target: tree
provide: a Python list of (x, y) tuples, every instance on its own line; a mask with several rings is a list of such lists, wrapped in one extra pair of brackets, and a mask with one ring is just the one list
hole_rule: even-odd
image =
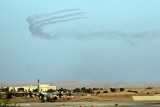
[(34, 89), (33, 92), (38, 92), (38, 89)]
[(121, 92), (125, 90), (125, 88), (120, 88), (120, 90)]
[(86, 89), (87, 94), (88, 93), (92, 93), (94, 91), (90, 88), (88, 89)]
[(6, 98), (7, 99), (12, 99), (12, 94), (9, 92), (8, 91)]
[(93, 88), (93, 90), (99, 90), (99, 88)]
[(67, 89), (61, 88), (57, 90), (61, 92), (63, 91), (64, 92), (70, 91)]
[(80, 90), (81, 89), (77, 88), (72, 91), (74, 92), (80, 92)]
[(24, 88), (18, 88), (18, 92), (24, 92)]
[(99, 91), (95, 93), (98, 94), (96, 95), (100, 94), (100, 91)]
[(114, 88), (110, 88), (111, 93), (112, 92), (116, 92), (116, 89)]
[(5, 88), (3, 88), (4, 93), (5, 92), (9, 92), (9, 87)]

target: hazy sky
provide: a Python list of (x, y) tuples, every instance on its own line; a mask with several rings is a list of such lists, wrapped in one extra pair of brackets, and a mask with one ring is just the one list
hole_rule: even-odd
[[(159, 25), (160, 19), (160, 0), (1, 0), (0, 5), (0, 81), (24, 81), (37, 80), (38, 77), (43, 81), (99, 81), (110, 82), (133, 81), (160, 81), (160, 29)], [(68, 15), (79, 12), (87, 12), (74, 17), (87, 17), (85, 18), (58, 23), (52, 23), (55, 19), (49, 21), (46, 25), (41, 27), (37, 24), (28, 23), (27, 18), (33, 19), (35, 14), (44, 19), (48, 18), (46, 14), (67, 9), (81, 9), (81, 10), (65, 12), (59, 15), (56, 20), (62, 20), (59, 16)], [(72, 16), (68, 18), (73, 18)]]

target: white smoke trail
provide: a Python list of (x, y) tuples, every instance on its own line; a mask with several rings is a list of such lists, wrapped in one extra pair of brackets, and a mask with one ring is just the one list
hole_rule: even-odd
[[(56, 33), (52, 35), (52, 34), (47, 33), (43, 32), (42, 26), (43, 27), (47, 25), (60, 23), (69, 21), (76, 20), (80, 19), (85, 18), (84, 13), (85, 12), (77, 12), (78, 11), (81, 9), (70, 9), (68, 10), (64, 10), (60, 11), (47, 14), (39, 15), (32, 16), (27, 18), (27, 22), (29, 23), (29, 29), (32, 34), (32, 35), (37, 36), (43, 38), (50, 39), (54, 39), (59, 35), (57, 34)], [(66, 13), (69, 12), (67, 15), (55, 16), (58, 15), (61, 13)], [(75, 12), (76, 10), (76, 13), (73, 12)]]
[[(66, 35), (62, 33), (53, 32), (55, 33), (53, 34), (47, 33), (43, 31), (43, 27), (52, 24), (62, 23), (64, 22), (86, 18), (85, 16), (85, 12), (80, 12), (80, 9), (67, 9), (69, 10), (65, 10), (54, 12), (47, 14), (38, 15), (32, 16), (27, 18), (27, 22), (29, 23), (29, 29), (32, 34), (32, 35), (47, 39), (55, 39), (58, 37), (62, 37)], [(148, 41), (154, 39), (154, 38), (159, 36), (160, 34), (160, 32), (158, 31), (149, 31), (138, 33), (127, 33), (115, 31), (109, 31), (106, 30), (102, 31), (97, 31), (89, 32), (89, 31), (77, 32), (76, 31), (68, 33), (71, 34), (69, 35), (79, 40), (85, 39), (98, 38), (102, 38), (102, 37), (110, 39), (119, 39), (123, 40), (127, 42), (131, 45), (135, 45), (137, 41), (142, 40)]]

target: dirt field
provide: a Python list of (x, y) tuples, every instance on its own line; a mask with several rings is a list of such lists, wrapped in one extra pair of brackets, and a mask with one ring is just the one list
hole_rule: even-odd
[[(121, 91), (117, 89), (116, 92), (112, 92), (108, 89), (104, 90), (95, 90), (94, 93), (90, 94), (86, 93), (75, 93), (69, 98), (63, 97), (65, 98), (57, 98), (59, 99), (55, 102), (87, 102), (104, 101), (133, 101), (132, 96), (138, 96), (143, 95), (147, 96), (156, 95), (160, 95), (159, 92), (160, 94), (160, 89), (158, 88), (148, 88), (150, 89), (142, 88), (132, 89), (134, 88), (130, 89), (126, 89), (121, 92)], [(17, 97), (13, 96), (13, 99), (10, 100), (11, 103), (32, 103), (34, 102), (39, 103), (40, 101), (38, 97), (33, 98), (27, 97), (29, 96)], [(1, 103), (3, 101), (1, 100), (0, 100)], [(3, 93), (2, 93), (0, 94), (5, 94)], [(108, 92), (106, 93), (103, 92)], [(98, 91), (98, 95), (97, 93)]]

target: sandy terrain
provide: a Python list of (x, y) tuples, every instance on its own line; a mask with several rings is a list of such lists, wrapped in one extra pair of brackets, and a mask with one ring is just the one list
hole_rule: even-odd
[[(119, 101), (123, 102), (121, 101), (133, 102), (132, 96), (139, 96), (143, 95), (144, 96), (160, 95), (159, 92), (160, 94), (160, 89), (158, 88), (153, 88), (149, 89), (145, 88), (129, 88), (127, 89), (126, 89), (122, 92), (118, 91), (114, 92), (112, 92), (108, 89), (104, 90), (95, 90), (94, 93), (90, 94), (78, 93), (74, 93), (72, 97), (68, 98), (64, 97), (65, 98), (57, 98), (59, 99), (55, 101), (57, 102), (96, 102), (113, 101)], [(29, 96), (17, 97), (13, 96), (13, 99), (10, 100), (11, 103), (41, 103), (41, 102), (38, 97), (33, 98), (27, 97)], [(104, 93), (104, 91), (108, 91), (108, 93)], [(1, 100), (0, 100), (1, 103), (3, 101)], [(96, 93), (99, 92), (99, 94)]]

